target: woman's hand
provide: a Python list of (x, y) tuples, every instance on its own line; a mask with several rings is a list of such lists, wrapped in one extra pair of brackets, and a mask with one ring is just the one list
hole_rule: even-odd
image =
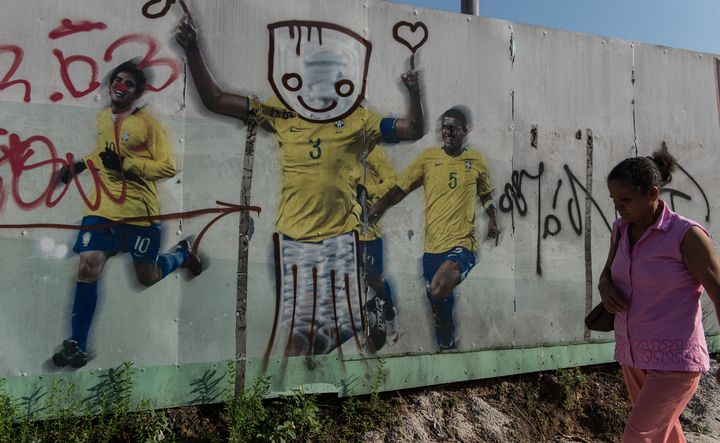
[(607, 275), (608, 271), (604, 271), (600, 278), (598, 288), (603, 303), (608, 312), (613, 313), (623, 312), (628, 309), (629, 305), (628, 301), (625, 298), (617, 289)]

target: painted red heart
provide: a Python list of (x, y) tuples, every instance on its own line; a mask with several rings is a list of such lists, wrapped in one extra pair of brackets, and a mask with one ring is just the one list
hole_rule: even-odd
[[(408, 48), (413, 54), (427, 41), (429, 33), (427, 26), (422, 22), (410, 23), (405, 21), (401, 21), (394, 24), (392, 31), (394, 39)], [(419, 42), (414, 45), (404, 38), (399, 35), (400, 28), (409, 28), (410, 33), (415, 34), (419, 27), (422, 31), (422, 36), (419, 41)]]

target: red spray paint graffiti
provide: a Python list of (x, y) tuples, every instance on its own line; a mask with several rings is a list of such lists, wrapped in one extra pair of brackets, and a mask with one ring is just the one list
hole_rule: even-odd
[(104, 30), (108, 27), (105, 23), (99, 22), (93, 22), (82, 20), (76, 23), (69, 19), (66, 18), (61, 20), (61, 25), (49, 33), (48, 37), (51, 39), (57, 39), (69, 35), (82, 32), (89, 32), (93, 30)]
[(26, 103), (30, 102), (31, 85), (30, 85), (29, 81), (21, 79), (15, 80), (10, 80), (15, 74), (23, 59), (24, 52), (20, 47), (13, 45), (0, 45), (0, 54), (9, 52), (13, 54), (14, 58), (12, 63), (5, 75), (0, 81), (0, 91), (1, 91), (11, 86), (17, 85), (21, 85), (25, 87), (24, 97), (23, 99)]
[[(61, 49), (53, 48), (52, 53), (58, 63), (60, 76), (63, 84), (68, 93), (74, 98), (81, 98), (97, 90), (102, 84), (98, 81), (99, 71), (98, 62), (91, 55), (79, 54), (66, 55)], [(178, 61), (169, 57), (158, 57), (161, 46), (155, 38), (142, 34), (131, 34), (120, 37), (112, 42), (104, 52), (102, 58), (104, 62), (112, 62), (115, 51), (120, 47), (132, 44), (140, 44), (147, 48), (137, 66), (142, 69), (151, 68), (169, 71), (164, 81), (159, 85), (149, 84), (145, 87), (147, 91), (155, 92), (162, 91), (178, 79), (180, 72), (180, 65)], [(7, 53), (13, 56), (10, 65), (0, 80), (0, 92), (15, 85), (24, 87), (23, 101), (27, 103), (31, 102), (31, 95), (32, 87), (29, 80), (14, 78), (22, 64), (25, 55), (23, 49), (16, 45), (0, 45), (0, 55)], [(59, 26), (54, 29), (48, 34), (48, 38), (55, 41), (81, 33), (104, 31), (108, 28), (105, 23), (83, 20), (73, 21), (65, 17)], [(65, 98), (65, 92), (55, 91), (48, 96), (52, 102), (57, 102)], [(84, 72), (88, 78), (82, 81), (73, 79), (71, 75), (71, 66), (73, 72)]]
[[(63, 166), (74, 164), (75, 159), (72, 153), (67, 153), (65, 159), (58, 156), (55, 145), (49, 138), (42, 135), (33, 135), (25, 139), (14, 133), (9, 133), (5, 128), (0, 128), (0, 136), (7, 136), (7, 144), (0, 144), (0, 166), (8, 164), (11, 174), (9, 193), (17, 206), (24, 210), (31, 210), (43, 205), (49, 208), (58, 204), (70, 189), (70, 184), (74, 183), (86, 206), (91, 209), (98, 208), (103, 194), (119, 202), (124, 196), (112, 196), (104, 186), (92, 161), (88, 160), (88, 168), (91, 172), (93, 186), (95, 187), (96, 199), (91, 201), (76, 175), (61, 188), (60, 192), (56, 195), (58, 182), (55, 176)], [(118, 224), (142, 220), (160, 221), (165, 220), (190, 218), (208, 214), (218, 214), (201, 230), (196, 239), (194, 250), (198, 247), (204, 234), (211, 226), (224, 217), (232, 213), (238, 213), (246, 207), (218, 201), (219, 208), (208, 208), (191, 211), (120, 219), (112, 223)], [(47, 186), (36, 195), (29, 197), (22, 190), (21, 179), (38, 173), (48, 177)], [(53, 223), (22, 223), (20, 224), (0, 224), (0, 229), (19, 228), (49, 228), (77, 230), (81, 226)], [(7, 200), (8, 191), (4, 178), (0, 176), (0, 212)], [(260, 213), (261, 208), (257, 206), (247, 206), (248, 211)], [(95, 228), (107, 227), (107, 225), (99, 225)]]

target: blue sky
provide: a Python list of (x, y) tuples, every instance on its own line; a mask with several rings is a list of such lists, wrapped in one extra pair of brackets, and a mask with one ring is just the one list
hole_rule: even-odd
[[(709, 53), (720, 54), (720, 0), (479, 0), (481, 16), (507, 20), (517, 23), (522, 23), (591, 34), (621, 38), (640, 42), (657, 44)], [(387, 0), (392, 2), (411, 4), (423, 7), (459, 12), (461, 0)]]

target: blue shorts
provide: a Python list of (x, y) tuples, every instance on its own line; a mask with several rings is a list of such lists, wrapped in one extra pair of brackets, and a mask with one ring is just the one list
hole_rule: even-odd
[[(161, 241), (161, 225), (141, 226), (126, 224), (119, 224), (109, 227), (105, 227), (98, 229), (80, 229), (73, 250), (76, 253), (87, 251), (102, 251), (112, 255), (122, 252), (130, 252), (134, 261), (141, 263), (157, 263)], [(82, 227), (113, 223), (113, 221), (103, 217), (95, 216), (85, 216), (82, 221)]]
[(429, 286), (434, 276), (442, 263), (448, 260), (452, 261), (460, 265), (461, 281), (465, 279), (470, 270), (475, 266), (476, 262), (475, 254), (467, 249), (462, 247), (456, 247), (442, 253), (425, 253), (423, 256), (423, 270), (424, 278)]
[(361, 266), (366, 264), (366, 270), (367, 278), (376, 278), (381, 276), (383, 272), (383, 245), (382, 238), (377, 238), (377, 239), (366, 241), (360, 241), (360, 249), (362, 256)]

